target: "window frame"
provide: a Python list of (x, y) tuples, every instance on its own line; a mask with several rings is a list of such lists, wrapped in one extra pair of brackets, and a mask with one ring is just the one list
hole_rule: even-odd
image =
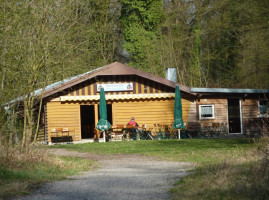
[(267, 117), (268, 119), (269, 115), (268, 110), (267, 113), (261, 113), (260, 110), (260, 105), (261, 107), (260, 101), (265, 101), (269, 102), (269, 100), (267, 99), (258, 99), (258, 117)]
[[(203, 104), (199, 105), (199, 119), (215, 119), (215, 108), (214, 104)], [(205, 107), (203, 106), (211, 106), (212, 108), (213, 114), (212, 112), (212, 117), (202, 117), (201, 114), (201, 107)]]

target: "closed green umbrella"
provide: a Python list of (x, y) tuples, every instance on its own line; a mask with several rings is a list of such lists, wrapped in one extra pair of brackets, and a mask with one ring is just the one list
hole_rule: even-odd
[(100, 100), (99, 109), (100, 119), (97, 124), (96, 128), (101, 131), (103, 131), (103, 132), (104, 142), (105, 140), (105, 131), (109, 129), (111, 126), (111, 125), (107, 120), (107, 108), (106, 104), (105, 93), (104, 88), (101, 88), (100, 95)]
[(184, 128), (184, 123), (182, 117), (182, 105), (180, 91), (179, 86), (176, 86), (175, 91), (175, 95), (174, 112), (174, 118), (173, 129), (178, 129), (178, 136), (180, 140), (180, 129), (183, 128)]

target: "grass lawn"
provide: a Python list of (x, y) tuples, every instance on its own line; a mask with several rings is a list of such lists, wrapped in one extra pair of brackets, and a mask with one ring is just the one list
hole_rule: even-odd
[[(47, 148), (63, 148), (75, 151), (92, 153), (101, 155), (106, 154), (138, 154), (156, 157), (163, 160), (193, 162), (194, 168), (191, 174), (177, 182), (171, 190), (173, 199), (238, 199), (269, 199), (269, 154), (269, 138), (268, 140), (257, 142), (252, 139), (197, 139), (138, 141), (110, 142), (106, 143), (91, 143), (71, 145), (63, 145), (45, 146), (45, 148), (38, 148), (39, 155), (43, 155)], [(0, 160), (0, 200), (10, 196), (27, 194), (32, 188), (48, 181), (62, 179), (70, 175), (76, 174), (82, 171), (87, 171), (96, 167), (96, 163), (88, 160), (78, 158), (46, 156), (41, 159), (36, 155), (35, 151), (31, 154), (24, 154), (25, 158), (21, 158), (20, 152), (15, 153), (9, 153), (9, 157), (4, 157), (10, 162), (7, 166), (3, 156)], [(12, 161), (17, 159), (17, 162)]]
[[(269, 183), (269, 176), (268, 161), (264, 166), (263, 161), (263, 153), (258, 153), (257, 148), (260, 144), (251, 139), (188, 139), (182, 140), (165, 140), (143, 141), (131, 141), (103, 143), (90, 143), (84, 144), (52, 146), (48, 148), (63, 148), (76, 151), (93, 153), (98, 154), (139, 154), (151, 156), (166, 160), (192, 162), (195, 167), (192, 173), (175, 184), (171, 192), (174, 199), (265, 199), (269, 196), (269, 191), (268, 187)], [(260, 145), (261, 150), (264, 145)]]
[(197, 163), (219, 162), (228, 156), (237, 157), (242, 155), (244, 151), (253, 147), (253, 140), (249, 139), (207, 139), (209, 140), (201, 139), (183, 139), (181, 140), (156, 140), (126, 141), (120, 142), (98, 143), (91, 143), (71, 145), (60, 145), (50, 146), (50, 148), (63, 148), (82, 152), (86, 152), (98, 154), (140, 154), (157, 157), (161, 159), (180, 161), (196, 162)]
[(11, 168), (5, 167), (0, 165), (0, 199), (8, 199), (9, 197), (20, 196), (27, 194), (33, 189), (39, 186), (43, 183), (55, 180), (59, 180), (64, 179), (68, 176), (74, 175), (79, 173), (82, 171), (88, 171), (95, 168), (96, 164), (92, 161), (78, 158), (70, 157), (62, 157), (46, 156), (51, 161), (29, 161), (31, 162), (16, 164), (18, 165)]

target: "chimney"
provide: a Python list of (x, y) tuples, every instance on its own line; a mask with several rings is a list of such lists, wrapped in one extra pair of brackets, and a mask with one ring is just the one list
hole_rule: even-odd
[(177, 68), (166, 68), (166, 79), (174, 82), (177, 82), (176, 69)]

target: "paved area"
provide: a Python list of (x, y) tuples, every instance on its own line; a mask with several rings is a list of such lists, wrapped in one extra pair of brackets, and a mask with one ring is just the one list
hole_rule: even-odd
[(188, 174), (187, 170), (191, 169), (191, 163), (162, 161), (139, 155), (111, 155), (103, 156), (84, 153), (70, 152), (63, 150), (53, 150), (53, 153), (59, 155), (67, 155), (76, 156), (88, 159), (93, 159), (100, 163), (100, 168), (94, 171), (87, 172), (80, 175), (74, 176), (67, 180), (59, 181), (48, 183), (43, 186), (31, 195), (19, 199), (28, 200), (35, 200), (39, 199), (50, 200), (125, 200), (147, 200), (151, 199), (158, 200), (170, 199), (169, 190), (176, 181)]

